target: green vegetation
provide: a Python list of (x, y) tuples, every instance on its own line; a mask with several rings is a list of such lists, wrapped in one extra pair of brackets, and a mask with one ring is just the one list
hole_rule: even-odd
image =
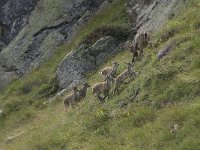
[[(55, 83), (55, 73), (56, 67), (60, 61), (69, 51), (73, 49), (88, 35), (96, 29), (105, 25), (116, 26), (123, 26), (127, 19), (125, 15), (123, 1), (119, 1), (105, 11), (94, 18), (84, 27), (74, 40), (58, 49), (58, 52), (54, 58), (22, 79), (15, 81), (4, 90), (0, 96), (0, 101), (5, 112), (4, 116), (0, 121), (0, 141), (6, 137), (22, 131), (27, 131), (11, 144), (6, 144), (0, 143), (0, 148), (5, 149), (39, 149), (43, 150), (68, 149), (84, 149), (88, 150), (99, 149), (130, 149), (141, 150), (145, 149), (152, 150), (158, 149), (179, 150), (200, 150), (200, 119), (199, 115), (200, 111), (200, 32), (200, 5), (198, 1), (192, 0), (186, 11), (182, 12), (181, 16), (169, 21), (166, 28), (154, 35), (152, 41), (158, 46), (154, 49), (150, 48), (145, 49), (144, 53), (144, 57), (141, 61), (137, 61), (134, 67), (137, 73), (136, 79), (129, 84), (122, 86), (120, 95), (114, 96), (109, 100), (104, 103), (99, 103), (90, 91), (84, 101), (80, 103), (74, 110), (70, 107), (66, 112), (62, 103), (62, 99), (58, 99), (58, 102), (44, 107), (43, 103), (47, 98), (57, 92), (58, 89)], [(112, 61), (120, 61), (120, 72), (126, 68), (125, 62), (130, 61), (131, 57), (129, 51), (123, 51), (112, 58), (109, 62), (105, 63), (102, 67), (110, 65)], [(173, 50), (167, 56), (158, 61), (156, 55), (169, 41), (175, 41), (176, 45)], [(102, 77), (96, 71), (88, 74), (88, 80), (91, 85), (97, 81), (101, 81)], [(179, 129), (174, 133), (169, 132), (176, 123)]]
[(124, 7), (124, 1), (119, 0), (103, 12), (98, 14), (96, 17), (92, 18), (90, 22), (83, 27), (79, 33), (73, 40), (66, 44), (62, 45), (57, 49), (54, 57), (44, 64), (39, 68), (32, 71), (25, 77), (15, 81), (8, 86), (4, 91), (0, 93), (0, 99), (1, 107), (4, 111), (4, 115), (0, 119), (1, 119), (0, 124), (1, 128), (0, 129), (0, 137), (2, 140), (4, 133), (14, 127), (18, 127), (21, 124), (25, 123), (29, 120), (33, 118), (39, 110), (41, 110), (45, 107), (43, 104), (45, 101), (59, 90), (56, 84), (55, 79), (56, 74), (55, 74), (57, 67), (60, 62), (69, 52), (77, 47), (84, 39), (88, 35), (98, 28), (104, 27), (105, 25), (110, 26), (114, 26), (117, 28), (118, 26), (122, 28), (128, 24), (128, 20), (126, 17), (126, 12)]

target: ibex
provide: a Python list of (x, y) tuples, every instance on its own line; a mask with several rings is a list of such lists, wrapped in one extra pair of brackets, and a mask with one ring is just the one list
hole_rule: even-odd
[(91, 86), (86, 82), (83, 83), (83, 87), (80, 91), (79, 89), (79, 94), (77, 100), (77, 102), (79, 102), (84, 98), (85, 98), (87, 91), (87, 89)]
[(114, 94), (116, 94), (116, 91), (119, 95), (119, 88), (129, 76), (129, 78), (133, 78), (137, 75), (136, 74), (135, 72), (132, 68), (133, 65), (130, 63), (126, 63), (128, 66), (128, 68), (123, 72), (115, 78), (115, 85)]
[[(110, 97), (109, 92), (110, 91), (112, 86), (112, 82), (115, 81), (113, 77), (109, 75), (107, 75), (105, 81), (97, 83), (93, 86), (92, 91), (95, 96), (96, 97), (101, 101), (105, 99), (107, 96), (109, 100)], [(104, 97), (103, 98), (99, 95), (104, 94)]]
[(139, 52), (140, 58), (143, 56), (143, 49), (147, 46), (150, 39), (149, 34), (147, 32), (141, 31), (137, 33), (130, 47), (130, 50), (133, 54), (132, 64), (134, 62), (136, 57), (138, 57), (138, 50), (140, 53)]
[(75, 85), (72, 89), (72, 93), (69, 95), (68, 95), (65, 97), (63, 102), (65, 107), (66, 107), (66, 108), (70, 106), (68, 105), (72, 105), (74, 108), (74, 104), (75, 105), (79, 95), (79, 91), (77, 87)]
[(113, 77), (116, 75), (119, 65), (117, 62), (112, 62), (113, 66), (111, 67), (106, 67), (103, 69), (101, 69), (103, 70), (99, 73), (105, 76), (106, 78), (106, 75), (111, 75)]

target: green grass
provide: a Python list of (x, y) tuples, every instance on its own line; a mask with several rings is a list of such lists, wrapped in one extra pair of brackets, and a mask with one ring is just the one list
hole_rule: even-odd
[[(127, 26), (128, 20), (127, 22), (126, 14), (124, 6), (124, 2), (125, 1), (121, 0), (114, 3), (105, 10), (94, 17), (81, 29), (78, 35), (68, 43), (60, 46), (56, 51), (54, 57), (45, 63), (39, 68), (35, 69), (24, 77), (11, 83), (4, 91), (0, 93), (0, 99), (1, 107), (4, 111), (4, 115), (1, 119), (0, 125), (4, 127), (0, 129), (3, 134), (6, 130), (6, 128), (10, 129), (10, 123), (12, 128), (26, 122), (30, 118), (24, 117), (28, 109), (31, 114), (32, 114), (30, 119), (34, 118), (34, 114), (39, 110), (43, 109), (45, 107), (43, 104), (45, 101), (59, 90), (56, 84), (55, 78), (56, 76), (56, 70), (58, 65), (61, 61), (70, 51), (75, 49), (85, 38), (86, 36), (90, 34), (95, 30), (99, 28), (106, 26), (104, 25), (111, 26), (120, 27)], [(48, 0), (47, 4), (50, 2)], [(46, 2), (45, 5), (46, 8)]]
[[(145, 56), (141, 61), (137, 61), (134, 67), (137, 73), (136, 79), (129, 84), (122, 86), (120, 95), (114, 96), (109, 100), (104, 103), (99, 103), (90, 90), (85, 100), (74, 109), (70, 107), (66, 112), (64, 108), (60, 97), (57, 102), (44, 107), (43, 103), (49, 95), (53, 94), (57, 89), (55, 82), (55, 70), (62, 57), (79, 44), (84, 38), (97, 28), (105, 25), (118, 25), (126, 20), (124, 16), (119, 17), (119, 10), (124, 11), (122, 0), (118, 2), (88, 23), (72, 42), (58, 49), (58, 53), (55, 57), (40, 68), (35, 70), (24, 78), (11, 84), (0, 96), (0, 102), (2, 102), (6, 112), (5, 117), (0, 125), (0, 140), (4, 138), (24, 130), (26, 131), (23, 135), (18, 138), (11, 144), (6, 144), (0, 143), (0, 148), (5, 149), (42, 149), (40, 150), (81, 149), (89, 150), (98, 149), (130, 149), (141, 150), (145, 149), (152, 150), (200, 150), (200, 120), (199, 116), (200, 110), (200, 39), (199, 23), (200, 13), (200, 7), (199, 2), (194, 0), (182, 14), (182, 16), (170, 20), (166, 28), (154, 35), (152, 41), (158, 45), (156, 49), (149, 48), (145, 49)], [(102, 65), (102, 68), (111, 64), (111, 60), (120, 62), (120, 67), (119, 72), (123, 71), (126, 66), (124, 62), (130, 61), (131, 57), (130, 53), (124, 50)], [(174, 50), (161, 60), (157, 60), (156, 55), (161, 48), (169, 41), (176, 41), (177, 46), (174, 46)], [(90, 85), (102, 80), (99, 70), (89, 73), (87, 77)], [(179, 128), (174, 134), (170, 132), (174, 124), (178, 124)], [(117, 19), (113, 24), (111, 17)], [(167, 34), (173, 30), (173, 34)]]

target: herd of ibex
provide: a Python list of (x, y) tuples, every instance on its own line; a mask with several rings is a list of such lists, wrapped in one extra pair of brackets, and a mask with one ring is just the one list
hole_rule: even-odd
[[(127, 65), (127, 69), (122, 72), (121, 74), (117, 75), (118, 67), (119, 67), (119, 63), (115, 62), (111, 63), (114, 65), (112, 67), (108, 67), (104, 68), (101, 72), (98, 73), (102, 74), (105, 78), (105, 80), (101, 82), (95, 84), (92, 88), (92, 92), (97, 99), (101, 101), (104, 101), (107, 97), (109, 100), (110, 96), (110, 92), (113, 84), (113, 82), (115, 86), (114, 89), (114, 94), (119, 94), (119, 89), (121, 85), (125, 83), (124, 81), (129, 78), (131, 80), (130, 81), (136, 77), (136, 74), (132, 67), (133, 67), (133, 62), (135, 62), (135, 59), (139, 54), (140, 58), (143, 56), (143, 50), (147, 45), (150, 39), (149, 40), (149, 35), (148, 33), (143, 31), (139, 31), (136, 35), (134, 41), (130, 42), (126, 46), (133, 54), (133, 56), (132, 63), (126, 63)], [(90, 87), (87, 83), (83, 83), (83, 89), (78, 89), (75, 85), (72, 89), (72, 93), (64, 98), (64, 104), (66, 108), (70, 105), (74, 106), (79, 102), (85, 97), (87, 93), (87, 89)]]

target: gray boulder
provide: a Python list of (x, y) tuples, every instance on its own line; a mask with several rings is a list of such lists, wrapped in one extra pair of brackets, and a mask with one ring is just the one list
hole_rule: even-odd
[(157, 55), (158, 60), (159, 59), (162, 59), (164, 57), (173, 50), (175, 45), (176, 45), (176, 42), (174, 41), (171, 42), (171, 41), (167, 43), (164, 48), (159, 51)]
[(96, 41), (94, 44), (89, 47), (86, 46), (88, 45), (84, 45), (84, 44), (79, 47), (73, 52), (72, 52), (66, 56), (60, 64), (57, 70), (57, 79), (59, 87), (64, 88), (70, 88), (70, 87), (79, 83), (85, 80), (85, 79), (84, 75), (88, 72), (93, 70), (96, 68), (111, 56), (120, 50), (118, 46), (120, 42), (117, 39), (110, 36), (105, 36)]

